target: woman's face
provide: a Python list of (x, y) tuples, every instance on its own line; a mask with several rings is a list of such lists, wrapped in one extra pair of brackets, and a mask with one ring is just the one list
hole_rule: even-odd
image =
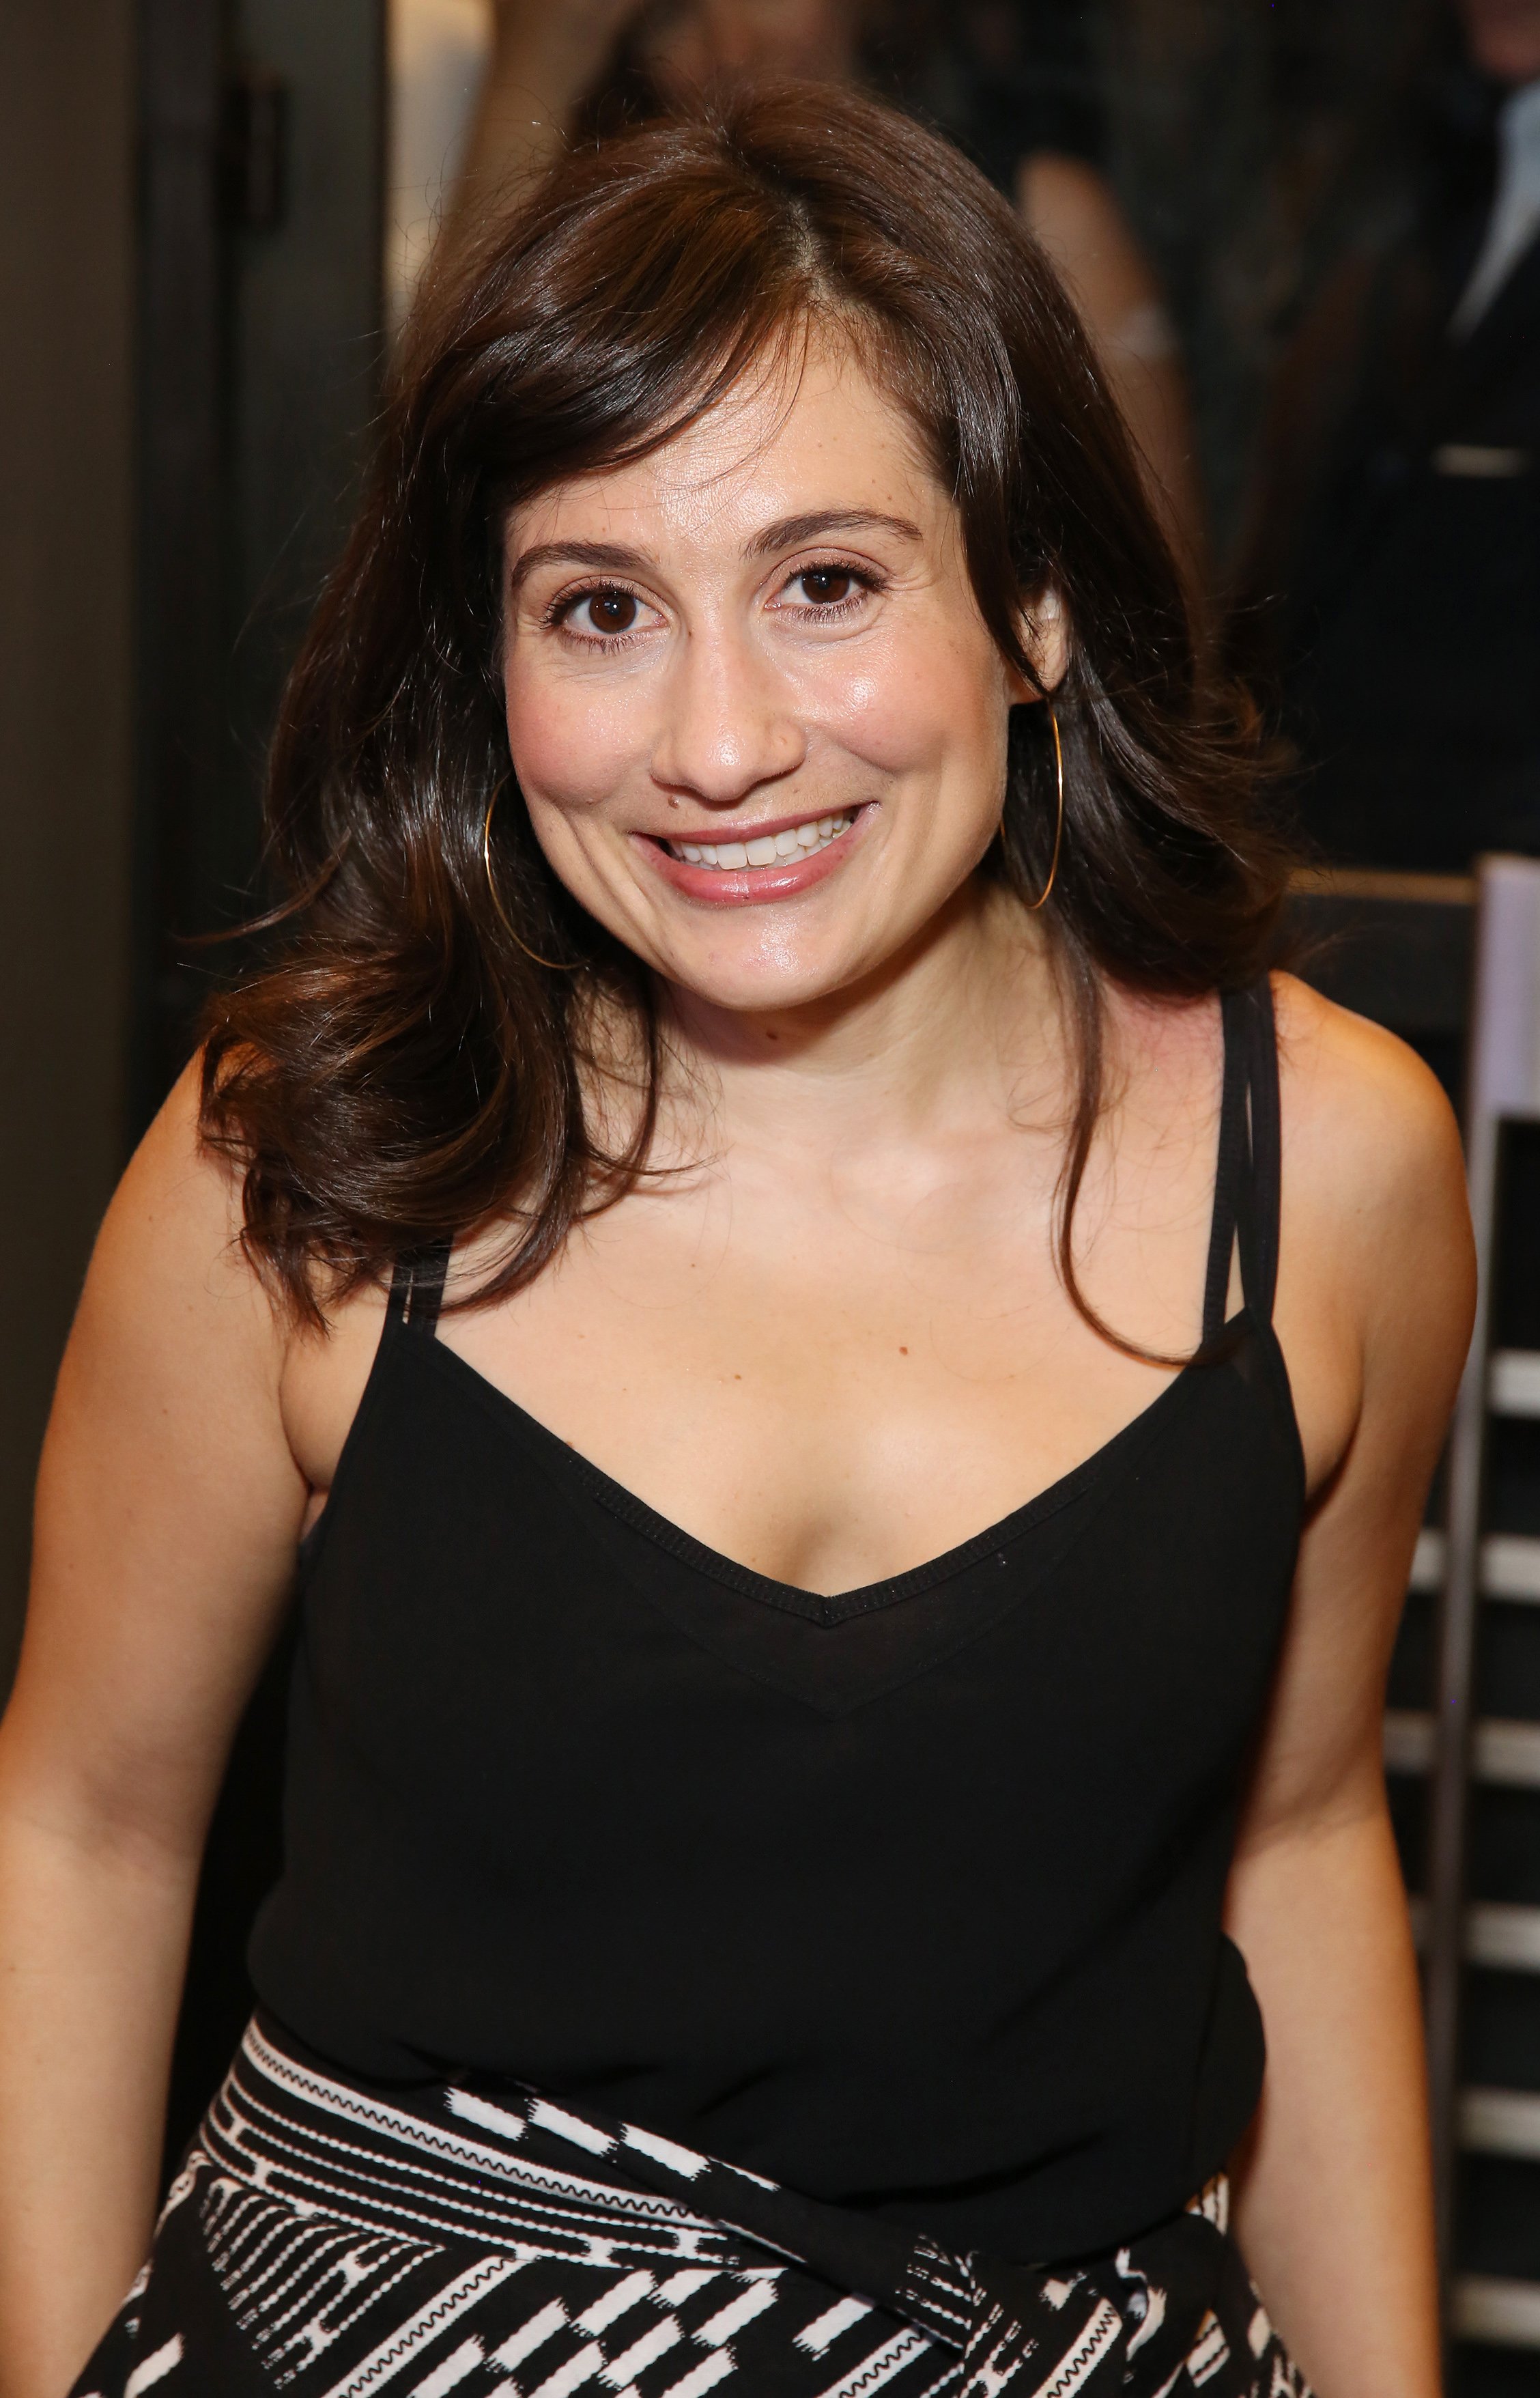
[[(897, 956), (973, 873), (1001, 816), (1009, 708), (1033, 695), (990, 640), (967, 575), (957, 510), (923, 459), (908, 421), (841, 349), (814, 347), (794, 392), (780, 372), (751, 381), (650, 458), (551, 487), (514, 513), (507, 531), (505, 705), (512, 759), (536, 835), (555, 872), (588, 910), (671, 984), (732, 1011), (794, 1007), (850, 987)], [(1051, 685), (1064, 669), (1063, 641), (1051, 602), (1035, 663)]]

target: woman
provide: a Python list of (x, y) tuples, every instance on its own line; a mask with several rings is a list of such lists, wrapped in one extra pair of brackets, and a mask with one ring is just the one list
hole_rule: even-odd
[(7, 2398), (53, 2398), (78, 2371), (149, 2242), (166, 2067), (200, 1841), (234, 1722), (300, 1573), (286, 1865), (251, 1948), (261, 2014), (173, 2189), (154, 2254), (76, 2390), (630, 2392), (1045, 2388), (1431, 2398), (1437, 2375), (1415, 1974), (1377, 1756), (1383, 1673), (1472, 1308), (1459, 1150), (1440, 1095), (1397, 1044), (1266, 973), (1281, 864), (1252, 814), (1247, 726), (1196, 667), (1177, 575), (1077, 319), (1005, 202), (948, 148), (864, 99), (796, 86), (577, 155), (440, 274), (408, 344), (366, 505), (287, 694), (272, 771), (273, 837), (294, 887), (286, 955), (223, 1006), (109, 1212), (65, 1365), (41, 1480), (35, 1599), (0, 1755), (0, 2319)]
[[(988, 128), (971, 123), (974, 154), (991, 153), (1027, 224), (1059, 272), (1087, 327), (1144, 465), (1151, 494), (1197, 589), (1207, 580), (1207, 542), (1187, 390), (1176, 335), (1157, 277), (1104, 173), (1066, 142), (1086, 133), (1062, 103), (1032, 118), (1021, 94), (1023, 27), (996, 8), (958, 12), (885, 7), (871, 0), (666, 0), (663, 7), (612, 0), (495, 0), (491, 57), (470, 130), (467, 155), (452, 211), (456, 234), (519, 173), (544, 164), (572, 130), (683, 102), (724, 75), (773, 74), (850, 82), (877, 69), (941, 102), (960, 77), (945, 36), (957, 36), (992, 107)], [(977, 93), (963, 104), (964, 119), (978, 117)]]

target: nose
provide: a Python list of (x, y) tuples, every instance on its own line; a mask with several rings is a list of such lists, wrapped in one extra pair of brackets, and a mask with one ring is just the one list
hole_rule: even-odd
[(724, 809), (742, 802), (757, 789), (796, 772), (807, 755), (807, 740), (783, 678), (751, 641), (716, 629), (695, 633), (680, 645), (664, 685), (662, 725), (652, 751), (651, 771), (654, 781), (670, 792)]

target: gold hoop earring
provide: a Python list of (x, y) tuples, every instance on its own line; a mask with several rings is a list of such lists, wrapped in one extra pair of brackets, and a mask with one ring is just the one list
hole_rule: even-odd
[(1027, 904), (1027, 912), (1037, 912), (1045, 905), (1053, 888), (1058, 869), (1063, 837), (1065, 810), (1065, 782), (1062, 747), (1055, 711), (1050, 704), (1048, 713), (1054, 747), (1057, 787), (1057, 813), (1054, 841), (1049, 873), (1042, 891), (1037, 899)]
[(496, 805), (508, 778), (504, 777), (494, 789), (485, 815), (483, 834), (483, 859), (489, 891), (495, 911), (506, 933), (522, 953), (532, 962), (552, 971), (573, 971), (572, 965), (567, 962), (551, 961), (531, 950), (515, 928), (502, 904), (493, 873), (489, 844), (492, 819)]

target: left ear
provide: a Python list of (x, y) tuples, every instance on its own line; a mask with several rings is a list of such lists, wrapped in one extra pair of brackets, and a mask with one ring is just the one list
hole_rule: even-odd
[(1042, 692), (1051, 694), (1065, 676), (1068, 662), (1068, 644), (1065, 611), (1056, 588), (1046, 585), (1029, 610), (1023, 608), (1018, 616), (1018, 636), (1038, 677), (1040, 692), (1017, 670), (1009, 669), (1012, 705), (1038, 702)]

